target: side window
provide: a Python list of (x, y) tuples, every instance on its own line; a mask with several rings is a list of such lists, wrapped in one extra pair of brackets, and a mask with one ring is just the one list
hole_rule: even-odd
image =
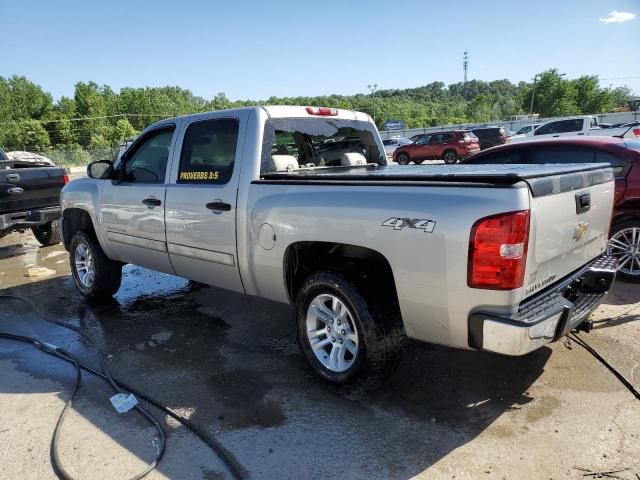
[(539, 164), (557, 164), (580, 163), (589, 163), (594, 162), (595, 155), (593, 150), (583, 148), (573, 147), (564, 148), (560, 147), (548, 147), (546, 148), (531, 148), (529, 154), (528, 163)]
[(543, 135), (556, 133), (558, 132), (557, 128), (557, 124), (561, 122), (551, 122), (545, 125), (544, 125), (537, 129), (534, 133), (534, 135)]
[(432, 144), (434, 144), (443, 142), (444, 135), (442, 134), (432, 135), (430, 142)]
[(593, 116), (590, 121), (590, 128), (596, 128), (598, 127), (596, 119)]
[(623, 159), (615, 155), (608, 152), (602, 151), (597, 151), (596, 156), (595, 163), (606, 163), (610, 164), (613, 168), (615, 177), (624, 177), (629, 169), (630, 167), (630, 163)]
[(416, 144), (422, 145), (427, 144), (430, 142), (431, 136), (429, 135), (424, 135), (422, 136), (416, 140)]
[(174, 133), (174, 127), (169, 128), (163, 128), (150, 132), (132, 147), (124, 159), (124, 164), (123, 181), (131, 183), (164, 183), (172, 138)]
[(185, 133), (180, 158), (180, 162), (177, 183), (194, 183), (223, 184), (228, 182), (233, 173), (238, 135), (239, 125), (237, 119), (214, 119), (195, 122), (189, 125)]
[(443, 140), (443, 141), (447, 142), (453, 139), (455, 135), (450, 133), (451, 134), (445, 134)]
[(583, 123), (583, 119), (574, 119), (570, 120), (565, 120), (557, 122), (556, 131), (553, 133), (564, 133), (577, 132), (582, 130)]

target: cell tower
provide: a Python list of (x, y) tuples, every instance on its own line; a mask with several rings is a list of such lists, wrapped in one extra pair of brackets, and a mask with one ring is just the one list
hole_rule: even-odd
[(463, 72), (464, 74), (463, 93), (465, 100), (467, 97), (467, 82), (468, 60), (468, 51), (465, 51), (463, 55)]

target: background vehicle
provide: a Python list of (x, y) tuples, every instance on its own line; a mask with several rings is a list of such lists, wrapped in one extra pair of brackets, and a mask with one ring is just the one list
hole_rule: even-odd
[(619, 128), (600, 128), (598, 124), (598, 119), (594, 116), (583, 116), (556, 120), (541, 124), (538, 128), (526, 135), (514, 135), (507, 140), (507, 144), (526, 140), (531, 137), (538, 138), (556, 138), (568, 136), (620, 136), (625, 135), (631, 138), (640, 138), (640, 128), (635, 129), (631, 129), (623, 127)]
[(525, 125), (518, 130), (515, 134), (516, 135), (527, 135), (535, 130), (541, 124), (532, 124), (528, 125)]
[(599, 136), (587, 138), (578, 137), (549, 140), (533, 140), (496, 148), (490, 152), (484, 152), (467, 159), (464, 164), (555, 164), (578, 163), (609, 163), (614, 169), (615, 179), (615, 196), (610, 234), (609, 253), (619, 259), (619, 275), (627, 281), (640, 282), (640, 142), (635, 140)]
[(481, 150), (505, 143), (510, 134), (505, 128), (497, 126), (491, 126), (487, 127), (475, 128), (470, 131), (478, 138), (480, 147)]
[(60, 242), (59, 219), (60, 215), (59, 196), (62, 187), (69, 181), (64, 169), (59, 167), (52, 167), (49, 161), (40, 163), (36, 161), (25, 159), (17, 160), (8, 158), (0, 149), (0, 238), (14, 231), (20, 231), (30, 228), (37, 239), (42, 245), (52, 245)]
[[(451, 346), (521, 355), (559, 338), (583, 322), (604, 297), (614, 278), (613, 261), (604, 255), (613, 194), (611, 169), (597, 166), (524, 166), (514, 175), (509, 166), (435, 165), (412, 167), (388, 166), (378, 131), (367, 114), (329, 108), (272, 106), (219, 111), (164, 120), (144, 130), (116, 165), (106, 160), (88, 165), (89, 178), (72, 181), (62, 192), (64, 246), (69, 251), (72, 276), (79, 292), (92, 299), (105, 299), (119, 289), (123, 263), (131, 263), (204, 283), (295, 305), (299, 347), (311, 368), (324, 379), (339, 384), (362, 378), (379, 379), (398, 365), (404, 336)], [(307, 143), (345, 138), (360, 138), (367, 152), (344, 152), (340, 167), (303, 167), (313, 163)], [(577, 215), (575, 193), (589, 199), (590, 207)], [(294, 154), (283, 154), (280, 146), (295, 143)], [(552, 192), (546, 186), (550, 179), (558, 179), (560, 188)], [(570, 180), (578, 177), (584, 182), (576, 193)]]
[(464, 158), (480, 150), (478, 138), (468, 130), (456, 130), (454, 131), (436, 132), (428, 134), (422, 134), (418, 136), (414, 143), (398, 147), (394, 153), (394, 161), (402, 165), (405, 165), (411, 162), (418, 164), (425, 160), (434, 159), (442, 159), (448, 164), (456, 163), (460, 159)]
[(385, 153), (388, 159), (392, 159), (395, 151), (399, 146), (407, 145), (413, 143), (410, 139), (403, 137), (393, 137), (395, 138), (387, 139), (383, 140), (383, 142)]

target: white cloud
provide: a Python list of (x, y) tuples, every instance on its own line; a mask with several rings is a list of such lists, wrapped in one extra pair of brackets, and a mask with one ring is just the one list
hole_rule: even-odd
[(623, 12), (615, 10), (610, 12), (608, 16), (601, 18), (600, 17), (600, 21), (606, 23), (620, 23), (629, 21), (633, 20), (636, 16), (635, 14), (628, 12)]

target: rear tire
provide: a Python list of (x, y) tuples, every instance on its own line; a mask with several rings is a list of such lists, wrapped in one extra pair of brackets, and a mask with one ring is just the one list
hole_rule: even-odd
[(74, 234), (70, 243), (70, 266), (74, 282), (79, 291), (88, 299), (99, 302), (109, 300), (119, 289), (122, 276), (122, 264), (108, 259), (94, 236), (84, 231), (79, 231)]
[(627, 282), (640, 283), (640, 219), (637, 218), (618, 222), (613, 224), (607, 249), (608, 254), (615, 257), (619, 260), (619, 265), (617, 275)]
[(49, 246), (57, 244), (61, 242), (60, 220), (55, 220), (45, 224), (36, 226), (31, 228), (33, 234), (38, 241), (42, 246)]
[(298, 345), (309, 366), (319, 377), (333, 385), (342, 385), (352, 383), (356, 381), (374, 384), (394, 371), (400, 361), (403, 341), (405, 336), (400, 315), (385, 310), (382, 300), (378, 306), (373, 298), (365, 298), (351, 281), (339, 273), (319, 272), (308, 277), (301, 287), (296, 300), (296, 320)]
[(407, 153), (403, 152), (400, 152), (396, 157), (396, 162), (401, 165), (407, 165), (410, 161), (410, 159)]
[(458, 157), (457, 153), (453, 150), (446, 150), (443, 155), (443, 159), (446, 164), (454, 164), (458, 161)]

